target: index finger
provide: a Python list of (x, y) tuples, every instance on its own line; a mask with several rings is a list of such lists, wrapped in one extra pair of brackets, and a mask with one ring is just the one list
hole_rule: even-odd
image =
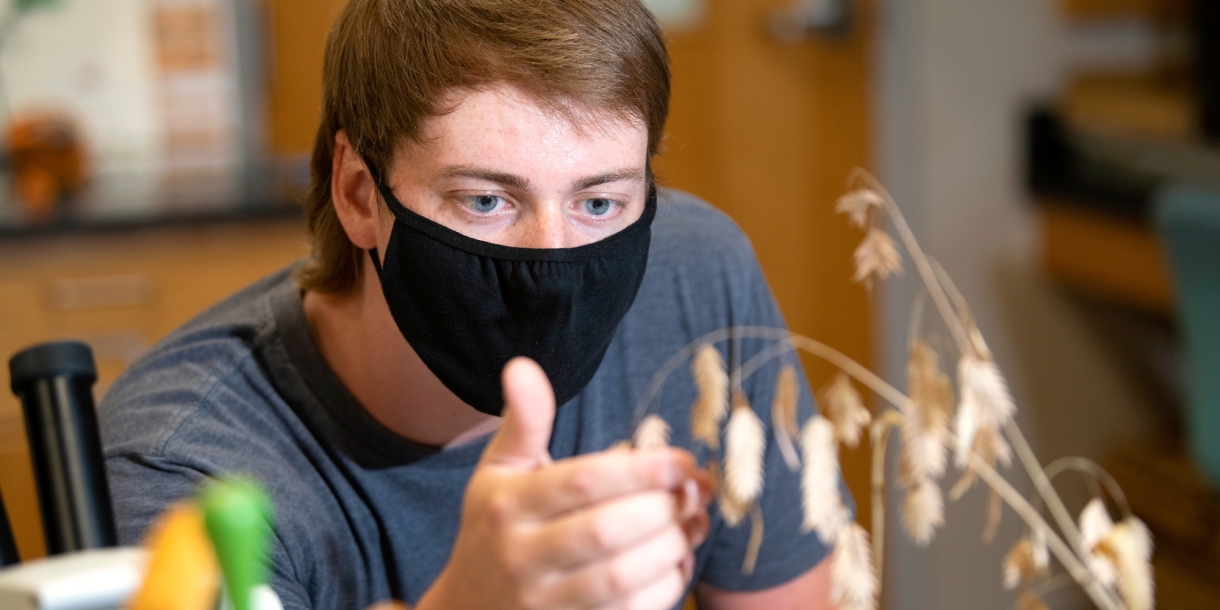
[(683, 488), (686, 481), (695, 481), (702, 497), (710, 497), (711, 483), (707, 473), (699, 468), (693, 457), (685, 450), (672, 448), (658, 451), (607, 451), (565, 459), (521, 477), (518, 492), (518, 509), (521, 513), (539, 518), (548, 518), (621, 495), (652, 490), (677, 490)]

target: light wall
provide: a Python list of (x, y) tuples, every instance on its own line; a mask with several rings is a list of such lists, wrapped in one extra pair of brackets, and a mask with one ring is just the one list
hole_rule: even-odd
[[(1020, 405), (1030, 393), (1014, 347), (1014, 330), (1007, 317), (998, 273), (1001, 268), (1034, 269), (1037, 250), (1036, 226), (1022, 184), (1022, 117), (1026, 102), (1054, 91), (1061, 74), (1055, 44), (1059, 29), (1054, 0), (883, 0), (879, 7), (876, 62), (877, 169), (909, 217), (926, 250), (943, 264), (972, 306), (982, 330), (1011, 383)], [(1002, 590), (1000, 566), (1005, 553), (1020, 532), (1010, 512), (994, 544), (980, 542), (987, 495), (978, 487), (946, 510), (948, 525), (928, 549), (918, 549), (903, 540), (899, 522), (891, 514), (886, 607), (907, 610), (939, 608), (1003, 608), (1012, 606), (1012, 596)], [(906, 328), (915, 279), (910, 271), (887, 290), (877, 312), (879, 362), (890, 379), (905, 380)]]

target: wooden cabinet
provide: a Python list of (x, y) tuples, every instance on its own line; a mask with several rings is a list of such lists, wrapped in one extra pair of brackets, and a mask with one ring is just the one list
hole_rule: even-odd
[(34, 343), (65, 338), (83, 339), (93, 347), (100, 375), (94, 394), (99, 400), (118, 374), (141, 353), (178, 326), (240, 288), (308, 254), (308, 244), (302, 219), (277, 219), (225, 225), (135, 229), (95, 233), (69, 233), (39, 237), (9, 237), (0, 239), (0, 356), (4, 363), (0, 377), (0, 486), (22, 557), (27, 559), (45, 554), (19, 402), (10, 392), (7, 362), (13, 353)]

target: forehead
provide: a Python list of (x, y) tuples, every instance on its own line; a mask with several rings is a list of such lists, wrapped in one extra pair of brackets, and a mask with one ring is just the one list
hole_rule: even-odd
[(648, 132), (642, 120), (588, 107), (543, 103), (513, 87), (503, 85), (484, 89), (452, 91), (446, 98), (443, 112), (424, 121), (416, 138), (404, 143), (404, 147), (431, 155), (463, 155), (480, 154), (499, 157), (524, 155), (576, 160), (592, 156), (610, 156), (643, 160), (647, 153)]

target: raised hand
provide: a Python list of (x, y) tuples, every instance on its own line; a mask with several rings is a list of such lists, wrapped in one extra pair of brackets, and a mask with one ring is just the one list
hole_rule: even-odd
[(449, 563), (418, 605), (418, 610), (463, 609), (667, 609), (678, 603), (691, 577), (694, 548), (705, 538), (709, 521), (706, 510), (711, 482), (687, 452), (675, 449), (648, 451), (614, 450), (552, 462), (547, 448), (556, 409), (551, 387), (540, 367), (530, 359), (516, 358), (504, 368), (502, 380), (506, 405), (501, 428), (488, 445), (466, 491), (460, 528)]

